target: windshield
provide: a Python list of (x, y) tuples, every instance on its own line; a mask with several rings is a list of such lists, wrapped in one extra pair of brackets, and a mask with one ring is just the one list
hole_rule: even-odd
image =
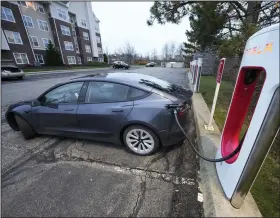
[(173, 84), (171, 84), (162, 80), (154, 78), (150, 80), (142, 79), (140, 79), (139, 83), (141, 83), (152, 87), (157, 89), (162, 90), (166, 92), (172, 92), (178, 89), (178, 86)]

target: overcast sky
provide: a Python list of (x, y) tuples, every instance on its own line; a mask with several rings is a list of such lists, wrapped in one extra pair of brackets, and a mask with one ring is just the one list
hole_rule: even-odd
[(149, 10), (153, 3), (151, 2), (92, 2), (92, 7), (95, 14), (100, 21), (100, 27), (103, 50), (108, 49), (109, 53), (112, 53), (121, 47), (123, 47), (126, 42), (128, 42), (134, 46), (136, 51), (144, 55), (156, 48), (158, 56), (162, 53), (162, 48), (164, 43), (173, 41), (174, 43), (178, 44), (186, 41), (185, 31), (190, 28), (188, 19), (186, 16), (179, 25), (171, 24), (160, 25), (156, 23), (152, 26), (148, 26), (146, 22), (150, 14)]

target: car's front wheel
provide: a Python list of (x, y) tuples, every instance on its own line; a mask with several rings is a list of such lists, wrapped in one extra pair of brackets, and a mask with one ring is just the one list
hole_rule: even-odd
[(149, 129), (143, 126), (138, 125), (134, 125), (129, 127), (124, 131), (123, 138), (123, 140), (127, 148), (132, 152), (138, 155), (148, 155), (152, 154), (156, 151), (158, 150), (160, 143), (158, 137)]
[(15, 119), (17, 123), (19, 128), (23, 135), (25, 139), (29, 139), (34, 138), (37, 134), (29, 124), (30, 123), (27, 123), (24, 119), (19, 116), (15, 115)]

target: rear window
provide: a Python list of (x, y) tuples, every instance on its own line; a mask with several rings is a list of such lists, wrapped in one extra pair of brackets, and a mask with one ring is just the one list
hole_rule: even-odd
[(168, 82), (155, 78), (150, 78), (148, 79), (140, 79), (139, 83), (144, 84), (146, 85), (162, 91), (170, 93), (171, 92), (173, 92), (180, 88), (177, 85), (168, 83)]
[(143, 98), (149, 94), (148, 92), (135, 88), (130, 87), (127, 98), (127, 100), (134, 100)]

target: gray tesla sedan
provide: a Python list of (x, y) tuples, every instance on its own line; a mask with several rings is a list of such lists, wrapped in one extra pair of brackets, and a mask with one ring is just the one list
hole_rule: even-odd
[(57, 84), (46, 91), (36, 99), (29, 101), (24, 101), (10, 106), (6, 114), (6, 119), (12, 129), (16, 131), (21, 131), (25, 139), (29, 139), (39, 134), (45, 134), (98, 140), (123, 144), (132, 152), (139, 155), (148, 155), (153, 153), (161, 146), (167, 146), (176, 144), (184, 140), (184, 136), (177, 124), (172, 110), (168, 109), (168, 105), (175, 104), (180, 106), (177, 115), (182, 126), (187, 129), (188, 119), (188, 112), (191, 105), (192, 92), (181, 87), (153, 77), (141, 74), (131, 73), (103, 73), (105, 74), (91, 75), (77, 78), (64, 83)]

